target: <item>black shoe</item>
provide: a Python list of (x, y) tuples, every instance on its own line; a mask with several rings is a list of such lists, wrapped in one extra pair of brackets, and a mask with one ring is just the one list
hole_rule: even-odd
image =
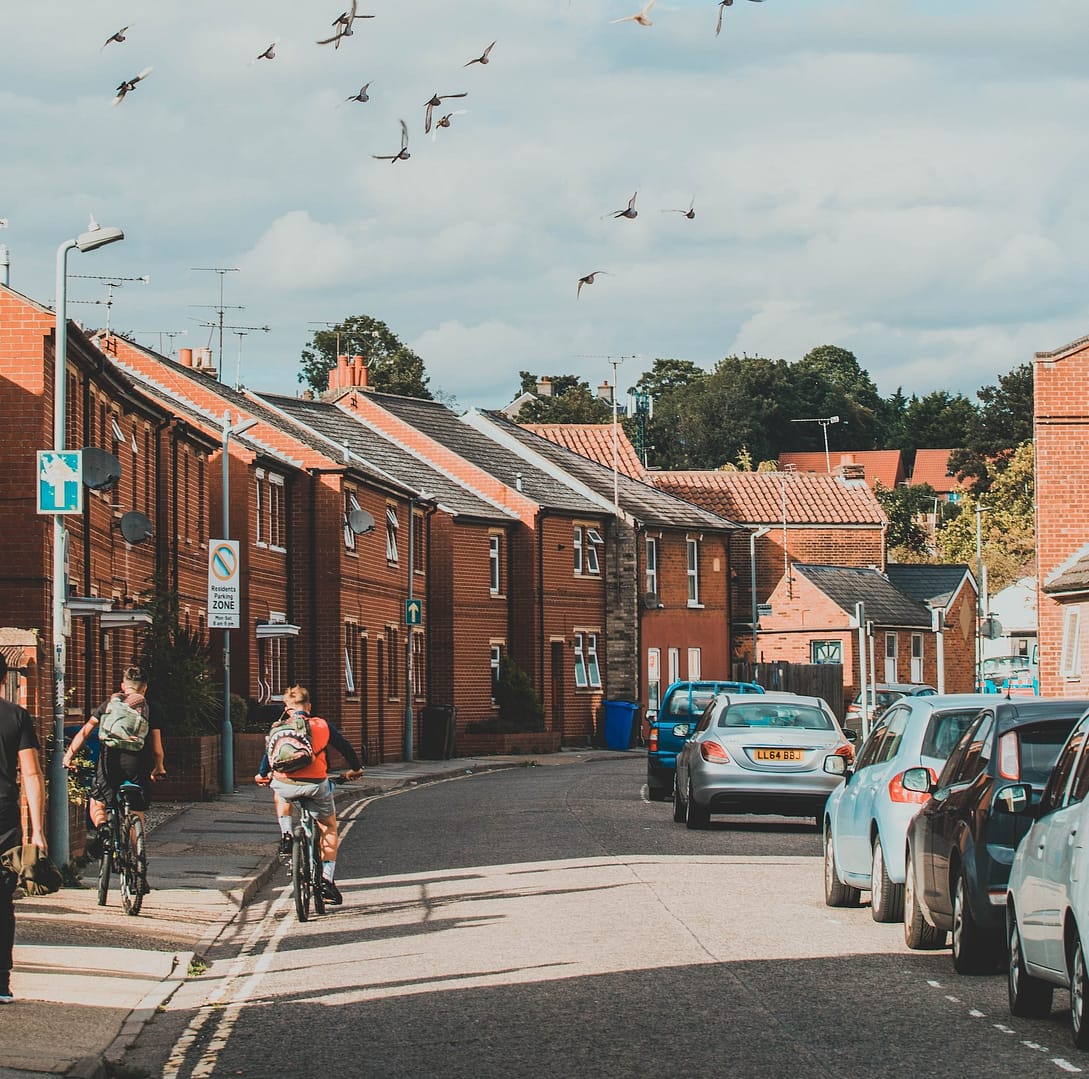
[(281, 835), (278, 847), (278, 856), (288, 856), (292, 853), (293, 839), (291, 834), (286, 832)]
[(85, 851), (88, 857), (95, 860), (101, 859), (104, 851), (109, 848), (107, 842), (109, 834), (107, 825), (103, 825), (93, 829), (88, 833), (85, 845)]
[(323, 878), (321, 883), (322, 891), (322, 895), (325, 901), (333, 905), (341, 905), (343, 901), (341, 893), (335, 883), (327, 878)]
[(0, 976), (0, 1005), (9, 1004), (14, 1002), (14, 997), (11, 991), (10, 986), (9, 975)]

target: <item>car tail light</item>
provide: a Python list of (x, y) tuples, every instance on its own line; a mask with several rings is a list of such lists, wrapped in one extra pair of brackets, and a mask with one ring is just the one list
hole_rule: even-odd
[(999, 754), (998, 761), (999, 775), (1005, 779), (1016, 780), (1020, 779), (1020, 761), (1019, 742), (1016, 732), (1008, 731), (999, 738)]
[(855, 757), (854, 747), (849, 743), (844, 743), (834, 751), (834, 755), (843, 756), (846, 760), (848, 765), (853, 764)]
[(654, 753), (658, 751), (658, 741), (659, 733), (657, 727), (652, 727), (649, 734), (648, 745), (648, 753)]
[(716, 742), (708, 741), (700, 744), (700, 753), (702, 758), (706, 761), (714, 763), (732, 763), (731, 759), (725, 749)]
[[(895, 803), (925, 803), (930, 797), (929, 793), (906, 790), (902, 783), (903, 773), (898, 773), (889, 781), (888, 788), (890, 800)], [(933, 769), (928, 767), (927, 770), (930, 775), (932, 783), (937, 779)]]

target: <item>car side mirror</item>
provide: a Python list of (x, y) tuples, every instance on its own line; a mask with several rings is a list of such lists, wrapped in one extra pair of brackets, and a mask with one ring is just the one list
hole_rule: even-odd
[(996, 791), (993, 800), (993, 809), (998, 812), (1014, 815), (1026, 814), (1031, 805), (1031, 788), (1026, 784), (1018, 783), (1005, 786)]
[(930, 772), (926, 767), (913, 767), (906, 770), (903, 774), (901, 782), (904, 789), (915, 793), (930, 794), (936, 788)]
[(823, 769), (826, 773), (849, 778), (850, 772), (849, 764), (844, 756), (840, 754), (832, 754), (825, 757), (823, 765)]
[(857, 731), (850, 729), (843, 729), (844, 736), (852, 743), (857, 743), (859, 739), (859, 735)]
[(673, 735), (677, 737), (687, 737), (690, 733), (693, 726), (689, 723), (678, 723), (673, 728)]

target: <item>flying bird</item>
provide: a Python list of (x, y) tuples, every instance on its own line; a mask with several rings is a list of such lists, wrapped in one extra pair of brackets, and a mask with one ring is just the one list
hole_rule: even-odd
[(611, 20), (612, 23), (619, 23), (625, 21), (633, 21), (643, 26), (651, 26), (653, 22), (646, 16), (654, 4), (656, 0), (649, 0), (639, 13), (621, 18), (622, 19)]
[(113, 42), (120, 43), (126, 41), (126, 33), (130, 26), (124, 26), (109, 37), (106, 40), (100, 48), (100, 52), (109, 44)]
[(406, 160), (411, 156), (408, 150), (408, 130), (406, 122), (402, 119), (400, 121), (402, 136), (402, 143), (400, 151), (396, 154), (392, 155), (372, 155), (375, 159), (384, 160), (390, 160), (392, 164), (399, 160)]
[(593, 285), (595, 278), (598, 274), (604, 274), (609, 273), (606, 271), (599, 270), (590, 273), (578, 279), (576, 298), (578, 298), (584, 285)]
[(460, 110), (455, 110), (440, 117), (435, 124), (435, 129), (431, 132), (432, 142), (436, 140), (439, 128), (449, 128), (451, 125), (452, 117), (456, 115), (462, 115), (466, 114), (467, 110), (462, 109)]
[(337, 50), (342, 38), (350, 36), (354, 33), (352, 26), (355, 20), (361, 18), (374, 18), (374, 15), (357, 15), (357, 0), (352, 0), (351, 8), (347, 11), (340, 14), (331, 24), (334, 28), (334, 36), (317, 42), (321, 46), (332, 42)]
[(275, 58), (275, 47), (279, 39), (276, 39), (261, 53), (256, 56), (254, 60), (267, 59), (271, 60)]
[[(718, 5), (718, 13), (716, 27), (716, 37), (720, 34), (722, 26), (723, 14), (724, 7), (733, 5), (733, 0), (719, 0)], [(753, 0), (753, 2), (763, 2), (763, 0)]]
[[(431, 130), (433, 109), (441, 104), (446, 98), (463, 98), (468, 95), (466, 92), (441, 95), (434, 94), (424, 106), (426, 108), (425, 125), (425, 134)], [(441, 126), (449, 126), (448, 122)]]
[(481, 56), (470, 61), (462, 66), (470, 66), (478, 63), (486, 66), (489, 62), (489, 55), (496, 42), (494, 40), (483, 52)]
[(131, 79), (122, 82), (117, 88), (115, 97), (112, 103), (115, 106), (119, 104), (130, 91), (134, 90), (137, 84), (148, 76), (152, 72), (152, 67), (147, 67)]
[(694, 219), (695, 215), (694, 204), (694, 197), (687, 210), (671, 209), (664, 210), (661, 212), (676, 212), (681, 214), (690, 220)]
[(631, 198), (626, 209), (619, 210), (610, 214), (614, 218), (619, 218), (623, 217), (629, 219), (633, 219), (637, 217), (637, 211), (635, 210), (636, 192)]
[(371, 83), (369, 82), (362, 86), (358, 93), (346, 99), (342, 104), (354, 101), (359, 102), (365, 102), (369, 100), (369, 96), (367, 92)]

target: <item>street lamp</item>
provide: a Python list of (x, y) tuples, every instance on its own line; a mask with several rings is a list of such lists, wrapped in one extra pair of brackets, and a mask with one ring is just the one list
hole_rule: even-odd
[[(64, 633), (64, 615), (67, 585), (66, 564), (67, 536), (61, 514), (55, 514), (53, 530), (52, 633), (54, 671), (54, 743), (49, 764), (50, 794), (48, 804), (49, 844), (55, 858), (64, 863), (69, 860), (69, 844), (67, 774), (62, 762), (64, 746), (66, 644)], [(56, 257), (56, 273), (54, 355), (54, 450), (58, 452), (65, 450), (66, 414), (67, 306), (67, 255), (74, 248), (85, 253), (123, 239), (124, 231), (115, 227), (103, 228), (91, 217), (87, 232), (59, 244)]]
[(821, 425), (824, 439), (824, 447), (826, 459), (826, 472), (831, 475), (830, 457), (828, 441), (827, 429), (829, 425), (841, 423), (840, 416), (835, 416), (816, 418), (792, 419), (791, 422), (796, 423), (815, 422)]
[(755, 680), (755, 673), (758, 656), (757, 651), (758, 618), (757, 603), (757, 580), (755, 544), (756, 540), (766, 535), (772, 530), (768, 527), (763, 526), (749, 532), (750, 554), (752, 623), (751, 629), (752, 633), (752, 660), (753, 680)]
[[(231, 693), (230, 670), (230, 629), (225, 627), (223, 649), (224, 689), (224, 709), (221, 738), (222, 789), (224, 794), (234, 794), (233, 733), (233, 727), (230, 713)], [(229, 539), (229, 464), (228, 440), (250, 429), (258, 422), (256, 418), (249, 418), (231, 426), (231, 414), (229, 410), (223, 414), (222, 441), (222, 466), (223, 540)]]

